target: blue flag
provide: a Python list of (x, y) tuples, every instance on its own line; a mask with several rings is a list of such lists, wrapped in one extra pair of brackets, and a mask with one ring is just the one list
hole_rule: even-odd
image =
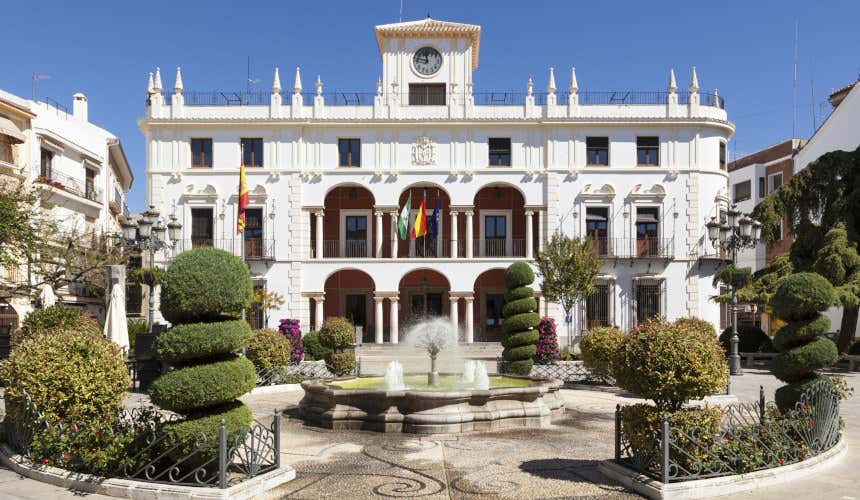
[(435, 237), (439, 235), (439, 219), (441, 206), (440, 205), (440, 198), (437, 196), (435, 207), (429, 222), (429, 229), (432, 235)]

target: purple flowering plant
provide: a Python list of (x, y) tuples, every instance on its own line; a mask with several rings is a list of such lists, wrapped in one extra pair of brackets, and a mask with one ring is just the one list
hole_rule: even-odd
[(537, 350), (534, 359), (536, 363), (543, 364), (551, 363), (559, 358), (559, 350), (556, 331), (556, 326), (553, 318), (547, 317), (542, 317), (538, 327), (539, 336), (536, 344)]
[(302, 342), (302, 337), (299, 319), (287, 318), (285, 319), (281, 319), (279, 323), (279, 332), (289, 339), (292, 345), (291, 358), (291, 362), (296, 363), (302, 360), (304, 353), (304, 346)]

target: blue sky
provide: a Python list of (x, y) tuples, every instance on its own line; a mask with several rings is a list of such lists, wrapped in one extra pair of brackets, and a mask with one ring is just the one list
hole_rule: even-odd
[[(782, 2), (746, 1), (711, 2), (573, 1), (524, 1), (403, 0), (403, 20), (426, 17), (482, 25), (480, 64), (474, 76), (475, 90), (523, 90), (528, 76), (533, 74), (537, 89), (544, 90), (549, 66), (555, 66), (558, 87), (567, 88), (570, 66), (575, 64), (581, 90), (662, 90), (666, 86), (669, 68), (674, 66), (681, 88), (687, 88), (691, 66), (696, 65), (702, 89), (718, 88), (738, 129), (729, 151), (740, 155), (788, 138), (792, 131), (792, 87), (795, 20), (799, 23), (797, 136), (808, 137), (813, 129), (813, 112), (826, 114), (830, 107), (819, 108), (829, 91), (853, 81), (860, 73), (860, 40), (856, 26), (860, 11), (859, 1)], [(0, 88), (29, 98), (33, 71), (52, 77), (37, 83), (37, 99), (52, 98), (71, 107), (71, 95), (80, 90), (88, 95), (90, 120), (120, 136), (137, 178), (128, 202), (134, 212), (144, 207), (144, 142), (136, 121), (143, 114), (147, 73), (160, 65), (165, 88), (172, 88), (176, 65), (182, 65), (185, 90), (239, 90), (245, 87), (247, 58), (251, 56), (251, 73), (258, 89), (270, 89), (274, 66), (281, 67), (283, 87), (290, 86), (295, 66), (301, 66), (306, 90), (320, 73), (326, 90), (372, 91), (381, 66), (372, 26), (398, 21), (401, 0), (284, 2), (160, 2), (42, 1), (37, 2), (7, 2), (2, 13), (7, 22), (0, 34), (4, 50)]]

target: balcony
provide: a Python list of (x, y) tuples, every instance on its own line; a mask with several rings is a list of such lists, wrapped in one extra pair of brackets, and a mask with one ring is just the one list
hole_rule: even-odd
[(217, 248), (223, 250), (240, 257), (244, 256), (245, 260), (250, 261), (263, 261), (274, 260), (275, 254), (275, 239), (251, 238), (244, 240), (244, 253), (242, 246), (242, 240), (238, 239), (221, 239), (201, 238), (181, 239), (172, 250), (172, 257), (184, 251), (198, 248), (209, 247)]
[(475, 256), (482, 257), (496, 258), (519, 257), (521, 258), (526, 256), (526, 247), (524, 239), (515, 239), (507, 240), (504, 238), (485, 238), (483, 241), (479, 239), (474, 239), (473, 245)]
[(627, 259), (670, 259), (674, 257), (674, 238), (599, 238), (597, 239), (592, 239), (592, 244), (598, 256), (602, 258)]
[(36, 182), (67, 192), (96, 203), (101, 203), (101, 190), (88, 183), (83, 183), (79, 180), (64, 174), (53, 171), (45, 172), (37, 177)]

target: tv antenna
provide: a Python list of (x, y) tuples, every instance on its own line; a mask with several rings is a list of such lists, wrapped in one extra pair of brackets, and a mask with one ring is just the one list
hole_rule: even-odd
[(50, 78), (50, 76), (46, 74), (40, 74), (42, 73), (33, 72), (31, 78), (31, 98), (35, 103), (36, 99), (36, 93), (35, 91), (36, 81)]

